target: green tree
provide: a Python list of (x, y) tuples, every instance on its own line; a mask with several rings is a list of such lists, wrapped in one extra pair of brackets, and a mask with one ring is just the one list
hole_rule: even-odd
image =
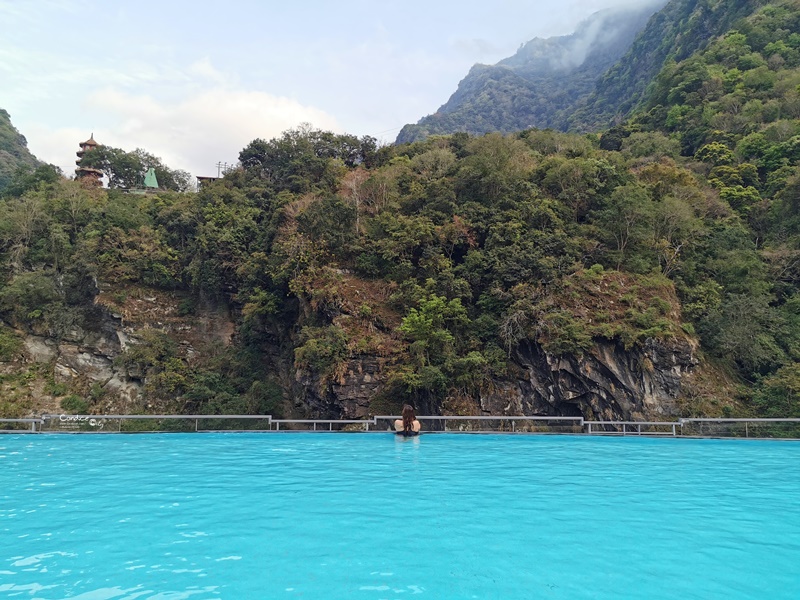
[(443, 297), (433, 295), (420, 301), (419, 308), (411, 308), (398, 329), (411, 341), (411, 350), (417, 364), (423, 367), (429, 365), (433, 362), (441, 364), (445, 358), (452, 356), (456, 339), (456, 332), (469, 323), (467, 314), (459, 299), (448, 300)]
[(109, 188), (138, 188), (144, 186), (144, 177), (149, 168), (154, 168), (160, 188), (176, 191), (188, 191), (192, 185), (192, 178), (190, 174), (184, 171), (171, 169), (162, 163), (161, 159), (141, 149), (130, 152), (117, 148), (101, 145), (87, 152), (80, 161), (80, 166), (94, 168), (103, 172), (107, 179)]

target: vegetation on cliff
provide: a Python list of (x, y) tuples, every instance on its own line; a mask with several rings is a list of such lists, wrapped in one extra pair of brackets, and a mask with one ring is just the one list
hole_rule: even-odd
[(625, 55), (597, 81), (594, 91), (583, 100), (577, 111), (568, 118), (566, 128), (575, 131), (588, 131), (604, 129), (629, 116), (646, 102), (650, 94), (650, 85), (668, 62), (681, 62), (704, 48), (714, 39), (724, 34), (738, 21), (749, 16), (759, 7), (766, 4), (769, 0), (672, 0), (648, 22), (647, 26), (637, 37)]
[[(118, 360), (146, 380), (146, 401), (199, 412), (303, 410), (296, 382), (311, 382), (326, 389), (342, 380), (349, 361), (365, 355), (378, 358), (383, 384), (371, 407), (379, 413), (408, 399), (436, 410), (473, 410), (481, 393), (515, 372), (519, 348), (534, 346), (554, 357), (590, 353), (601, 342), (632, 351), (654, 339), (697, 342), (706, 361), (745, 385), (735, 400), (711, 379), (684, 410), (782, 416), (800, 416), (800, 143), (800, 2), (782, 0), (736, 21), (744, 3), (730, 3), (732, 14), (713, 22), (737, 23), (699, 51), (665, 64), (633, 118), (602, 133), (582, 136), (535, 130), (472, 137), (462, 133), (391, 147), (377, 147), (375, 140), (300, 128), (272, 140), (255, 140), (240, 152), (241, 168), (197, 192), (134, 196), (115, 190), (91, 190), (69, 181), (29, 180), (0, 204), (0, 237), (5, 283), (0, 290), (0, 315), (9, 327), (59, 338), (97, 309), (95, 279), (112, 287), (102, 294), (105, 306), (125, 309), (125, 290), (146, 287), (179, 295), (186, 316), (213, 302), (232, 306), (239, 319), (233, 342), (191, 357), (156, 327)], [(17, 332), (0, 331), (0, 357), (18, 353)], [(285, 367), (295, 376), (282, 379), (275, 374)]]
[[(493, 66), (476, 65), (459, 85), (458, 91), (435, 114), (427, 116), (414, 125), (407, 125), (398, 136), (398, 143), (414, 142), (429, 135), (463, 132), (474, 134), (497, 131), (512, 132), (531, 127), (546, 128), (578, 132), (599, 131), (620, 123), (644, 106), (650, 97), (652, 83), (666, 65), (687, 59), (750, 15), (770, 0), (673, 0), (668, 3), (656, 1), (632, 9), (597, 13), (571, 36), (528, 42), (516, 55)], [(563, 55), (575, 55), (569, 49), (574, 46), (586, 50), (577, 64), (568, 64)]]
[[(536, 131), (504, 136), (434, 138), (408, 146), (377, 148), (373, 140), (295, 129), (272, 141), (256, 140), (241, 152), (242, 168), (196, 194), (128, 195), (113, 191), (85, 189), (70, 181), (40, 185), (2, 203), (0, 221), (7, 282), (0, 292), (0, 310), (6, 323), (57, 338), (94, 311), (95, 277), (122, 290), (131, 284), (183, 291), (186, 314), (205, 301), (232, 303), (242, 314), (236, 343), (192, 362), (156, 330), (119, 359), (147, 377), (147, 400), (197, 412), (280, 410), (281, 382), (274, 379), (268, 356), (277, 347), (299, 372), (311, 372), (321, 381), (336, 381), (349, 357), (376, 355), (384, 360), (387, 386), (376, 402), (413, 400), (444, 408), (466, 402), (511, 367), (517, 345), (534, 342), (555, 355), (587, 352), (598, 338), (631, 348), (650, 338), (684, 338), (698, 331), (706, 351), (730, 362), (744, 379), (765, 379), (771, 394), (784, 387), (800, 349), (796, 290), (779, 258), (791, 250), (757, 246), (746, 217), (707, 182), (705, 163), (684, 163), (670, 139), (658, 132), (630, 135), (619, 152), (600, 149), (597, 138)], [(762, 227), (783, 227), (782, 200), (775, 199)], [(656, 156), (641, 156), (652, 145), (661, 149)]]
[(27, 140), (16, 129), (11, 122), (9, 113), (0, 107), (0, 194), (9, 185), (16, 174), (32, 170), (39, 165), (37, 160), (30, 152), (27, 147)]

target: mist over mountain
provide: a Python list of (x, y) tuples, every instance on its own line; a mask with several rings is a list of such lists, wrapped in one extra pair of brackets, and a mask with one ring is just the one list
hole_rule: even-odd
[(560, 129), (580, 132), (601, 130), (622, 121), (647, 103), (647, 97), (650, 86), (669, 60), (678, 62), (705, 48), (718, 36), (722, 35), (738, 21), (751, 14), (758, 8), (769, 3), (768, 0), (671, 0), (665, 7), (653, 16), (619, 61), (600, 77), (593, 92), (576, 105), (577, 110), (571, 110), (566, 119), (557, 125)]
[(545, 39), (536, 38), (521, 46), (515, 54), (494, 65), (475, 65), (460, 83), (457, 90), (437, 112), (422, 119), (418, 124), (405, 126), (398, 136), (397, 143), (411, 142), (435, 134), (445, 134), (460, 131), (478, 135), (492, 131), (511, 132), (533, 127), (565, 129), (575, 107), (591, 93), (599, 80), (628, 50), (636, 37), (645, 27), (650, 17), (666, 4), (666, 0), (649, 0), (637, 6), (600, 11), (579, 25), (573, 34)]

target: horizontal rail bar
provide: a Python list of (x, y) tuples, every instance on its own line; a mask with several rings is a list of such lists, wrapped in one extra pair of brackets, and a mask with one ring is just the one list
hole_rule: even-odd
[[(584, 423), (583, 417), (545, 416), (465, 416), (461, 415), (455, 416), (416, 416), (417, 420), (464, 420), (473, 421), (477, 420), (494, 421), (500, 420), (507, 421), (511, 420), (528, 421), (566, 421)], [(379, 415), (374, 417), (375, 420), (382, 419), (401, 419), (402, 415)]]
[[(616, 433), (644, 435), (671, 435), (677, 437), (685, 435), (685, 427), (706, 424), (735, 424), (739, 423), (756, 425), (765, 424), (800, 423), (800, 418), (682, 418), (675, 421), (611, 421), (589, 420), (576, 416), (563, 416), (477, 415), (418, 415), (418, 421), (443, 422), (447, 430), (447, 421), (466, 422), (510, 422), (512, 432), (516, 431), (516, 422), (545, 423), (553, 427), (565, 426), (582, 427), (587, 435), (612, 435)], [(44, 414), (41, 418), (28, 418), (0, 419), (0, 423), (21, 423), (30, 425), (29, 431), (33, 433), (55, 431), (58, 424), (72, 424), (79, 425), (92, 421), (118, 421), (122, 431), (122, 422), (138, 420), (195, 421), (193, 430), (198, 431), (211, 431), (198, 426), (206, 421), (223, 420), (233, 421), (237, 420), (266, 421), (265, 425), (248, 431), (284, 431), (280, 425), (295, 424), (313, 425), (313, 431), (334, 431), (333, 425), (363, 425), (366, 432), (379, 430), (379, 421), (401, 419), (401, 415), (377, 415), (370, 418), (354, 419), (277, 419), (269, 415), (96, 415)], [(671, 431), (641, 430), (660, 427), (671, 428)], [(618, 427), (622, 431), (614, 432), (603, 428)], [(23, 432), (24, 430), (4, 430), (2, 432)], [(212, 431), (226, 431), (215, 427)], [(320, 424), (327, 427), (318, 428)]]
[(375, 420), (363, 420), (331, 419), (327, 420), (307, 419), (272, 419), (271, 423), (296, 423), (319, 424), (339, 423), (344, 424), (375, 424)]
[(678, 423), (688, 423), (692, 422), (705, 423), (771, 423), (793, 422), (800, 423), (800, 418), (681, 418)]
[(667, 422), (663, 421), (659, 422), (637, 421), (585, 421), (585, 424), (598, 425), (627, 425), (650, 426), (666, 426), (681, 425), (680, 421), (673, 421)]
[(42, 418), (48, 420), (65, 418), (69, 420), (75, 420), (77, 418), (138, 420), (139, 419), (241, 419), (264, 420), (272, 420), (272, 415), (83, 415), (63, 414), (59, 415), (49, 414), (45, 414)]
[[(562, 421), (581, 422), (595, 424), (628, 424), (651, 425), (668, 425), (695, 422), (730, 423), (742, 422), (757, 423), (761, 422), (765, 423), (800, 422), (800, 418), (682, 418), (676, 421), (610, 421), (586, 420), (582, 417), (556, 416), (518, 416), (504, 415), (490, 416), (482, 415), (478, 416), (456, 415), (417, 415), (417, 420), (465, 420), (492, 421), (503, 420), (540, 421)], [(285, 422), (322, 423), (337, 422), (360, 423), (367, 422), (374, 423), (378, 420), (403, 418), (401, 415), (377, 415), (369, 419), (277, 419), (269, 415), (197, 415), (193, 414), (181, 415), (138, 415), (134, 414), (120, 415), (86, 415), (61, 413), (63, 414), (45, 414), (40, 418), (0, 419), (0, 422), (39, 422), (52, 419), (81, 417), (99, 419), (238, 419), (267, 420)]]

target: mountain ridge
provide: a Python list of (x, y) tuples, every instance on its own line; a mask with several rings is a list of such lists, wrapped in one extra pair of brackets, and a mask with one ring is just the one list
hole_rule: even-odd
[(580, 24), (572, 34), (548, 38), (535, 38), (523, 45), (515, 54), (493, 65), (475, 64), (448, 101), (433, 114), (422, 119), (415, 125), (406, 125), (397, 137), (397, 143), (407, 143), (430, 135), (452, 133), (459, 131), (476, 134), (498, 131), (507, 133), (532, 127), (545, 128), (551, 127), (563, 129), (572, 107), (591, 92), (595, 83), (626, 51), (652, 15), (667, 0), (651, 0), (636, 8), (607, 9), (596, 13)]

